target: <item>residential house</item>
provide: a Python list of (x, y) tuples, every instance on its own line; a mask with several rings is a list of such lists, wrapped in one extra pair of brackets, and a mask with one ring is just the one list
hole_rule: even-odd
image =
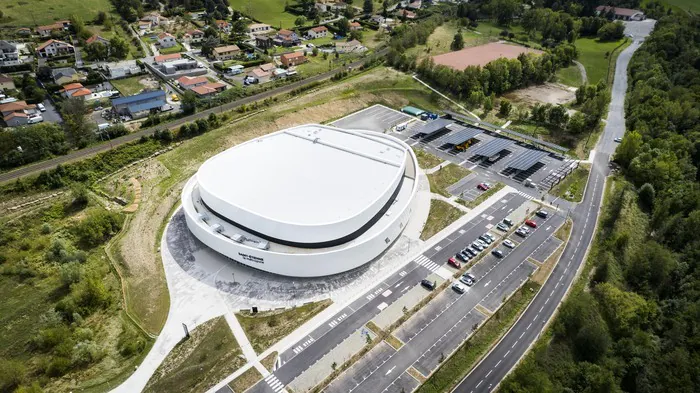
[(151, 112), (160, 110), (166, 103), (166, 92), (162, 90), (156, 90), (135, 95), (113, 99), (112, 102), (113, 110), (119, 115), (126, 115), (130, 116), (134, 119), (140, 118), (148, 116)]
[(77, 98), (84, 99), (91, 96), (92, 92), (90, 89), (86, 88), (80, 83), (72, 83), (64, 86), (59, 92), (66, 98)]
[(255, 23), (248, 26), (247, 31), (252, 34), (265, 34), (271, 31), (271, 26), (267, 24), (261, 23)]
[(201, 76), (199, 77), (195, 77), (183, 76), (176, 80), (180, 87), (185, 90), (190, 90), (198, 86), (202, 86), (210, 82), (206, 77)]
[(217, 27), (220, 31), (222, 31), (227, 34), (231, 32), (232, 25), (228, 21), (222, 20), (216, 20), (215, 23)]
[(4, 40), (0, 40), (0, 66), (10, 66), (17, 65), (21, 63), (19, 56), (19, 52), (15, 44)]
[(596, 14), (600, 16), (605, 16), (612, 13), (614, 19), (628, 21), (639, 21), (647, 19), (645, 15), (642, 11), (633, 9), (623, 8), (608, 6), (601, 6), (596, 7)]
[(412, 11), (406, 10), (408, 9), (400, 9), (402, 10), (397, 10), (396, 15), (399, 18), (404, 18), (410, 20), (412, 20), (416, 18), (416, 13)]
[(225, 90), (226, 89), (226, 85), (222, 83), (217, 82), (215, 83), (207, 83), (193, 88), (190, 90), (196, 94), (200, 97), (206, 97), (214, 95)]
[(43, 58), (47, 58), (59, 56), (64, 56), (73, 55), (75, 51), (74, 47), (72, 45), (62, 41), (51, 39), (36, 48), (36, 52), (39, 57)]
[(349, 24), (350, 26), (350, 31), (355, 31), (362, 30), (363, 28), (363, 27), (359, 22), (355, 21), (354, 21)]
[(265, 72), (271, 72), (277, 67), (272, 63), (267, 63), (260, 65), (258, 68)]
[(156, 68), (165, 75), (173, 75), (178, 73), (187, 72), (192, 72), (192, 70), (197, 70), (199, 74), (206, 74), (206, 69), (198, 67), (198, 62), (194, 60), (188, 59), (181, 59), (162, 63)]
[(323, 37), (327, 36), (329, 31), (327, 27), (325, 26), (317, 26), (307, 31), (307, 35), (309, 39), (314, 39)]
[(63, 68), (52, 69), (52, 75), (54, 82), (58, 85), (65, 85), (74, 82), (80, 82), (85, 80), (86, 78), (85, 76), (79, 73), (75, 69), (68, 67)]
[(191, 30), (187, 32), (183, 35), (183, 40), (188, 43), (193, 44), (201, 43), (204, 39), (204, 32), (200, 30), (196, 29), (195, 30)]
[(143, 20), (138, 22), (138, 26), (139, 30), (148, 30), (152, 28), (152, 23), (149, 21), (143, 21)]
[(87, 46), (88, 45), (97, 42), (102, 44), (106, 46), (107, 48), (110, 44), (110, 41), (107, 39), (95, 34), (89, 38), (85, 41)]
[(68, 31), (71, 26), (71, 22), (68, 20), (61, 20), (63, 21), (58, 21), (52, 24), (43, 26), (38, 26), (36, 29), (37, 34), (41, 37), (47, 37), (51, 36), (52, 32), (57, 31)]
[(218, 61), (224, 61), (233, 59), (241, 54), (240, 48), (236, 45), (228, 45), (214, 48), (212, 52), (213, 57)]
[(177, 42), (174, 36), (169, 33), (162, 33), (158, 35), (158, 45), (159, 45), (161, 49), (169, 48), (173, 47), (177, 45)]
[(265, 71), (258, 67), (259, 68), (255, 68), (249, 72), (248, 71), (247, 77), (257, 83), (264, 83), (270, 80), (272, 74), (271, 71)]
[(0, 74), (0, 90), (6, 91), (9, 90), (15, 90), (16, 88), (12, 77), (9, 76), (4, 74)]
[(173, 61), (180, 60), (182, 57), (180, 53), (176, 53), (172, 54), (155, 56), (153, 61), (157, 64), (161, 64)]
[(357, 40), (350, 40), (352, 41), (344, 42), (336, 42), (336, 51), (341, 54), (346, 53), (361, 51), (362, 47), (361, 43)]
[(160, 24), (161, 22), (161, 17), (158, 13), (154, 11), (144, 15), (140, 20), (141, 21), (145, 21), (150, 22), (152, 26), (156, 26)]
[(372, 15), (370, 19), (371, 22), (379, 24), (382, 24), (386, 22), (386, 18), (384, 16), (380, 15)]
[(24, 101), (17, 101), (5, 104), (0, 104), (0, 113), (6, 126), (11, 127), (26, 125), (30, 116), (28, 115), (36, 112), (36, 105), (28, 104)]
[(301, 42), (299, 38), (295, 32), (285, 29), (280, 29), (277, 34), (273, 40), (276, 45), (280, 46), (289, 47), (297, 45)]
[(258, 48), (263, 50), (272, 48), (274, 45), (274, 41), (272, 37), (265, 35), (256, 35), (255, 40), (255, 46)]
[(291, 52), (293, 53), (282, 54), (280, 58), (281, 63), (286, 67), (297, 66), (297, 65), (305, 63), (307, 60), (303, 52)]
[(422, 0), (415, 0), (410, 2), (406, 5), (407, 10), (408, 9), (411, 9), (416, 10), (420, 9), (422, 6)]
[(315, 8), (322, 12), (332, 12), (338, 10), (344, 10), (347, 6), (347, 4), (341, 0), (320, 0), (315, 2)]
[(127, 76), (140, 74), (142, 71), (138, 65), (135, 60), (126, 60), (124, 61), (114, 62), (103, 65), (103, 69), (104, 68), (109, 79), (123, 78)]

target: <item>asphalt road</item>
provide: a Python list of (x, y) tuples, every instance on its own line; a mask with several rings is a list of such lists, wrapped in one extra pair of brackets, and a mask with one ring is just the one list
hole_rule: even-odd
[[(140, 130), (115, 139), (110, 142), (99, 143), (80, 150), (74, 151), (65, 155), (27, 165), (11, 171), (0, 173), (0, 184), (46, 170), (52, 169), (59, 165), (77, 161), (111, 149), (118, 146), (138, 140), (144, 135), (148, 136), (161, 129), (175, 129), (186, 123), (202, 118), (206, 118), (211, 113), (219, 113), (271, 97), (289, 92), (293, 90), (317, 81), (328, 79), (342, 70), (349, 68), (356, 68), (365, 63), (365, 58), (349, 64), (344, 67), (313, 76), (287, 85), (228, 103), (221, 106), (209, 109), (153, 127)], [(387, 50), (380, 50), (376, 55), (382, 56)]]
[[(362, 296), (340, 311), (325, 323), (314, 330), (280, 355), (281, 366), (273, 374), (284, 386), (292, 381), (332, 349), (381, 312), (377, 307), (381, 302), (390, 305), (404, 294), (400, 291), (394, 291), (387, 297), (380, 295), (388, 289), (393, 289), (399, 284), (417, 285), (421, 280), (432, 273), (431, 269), (412, 261), (401, 270), (368, 291)], [(470, 221), (436, 245), (437, 250), (433, 249), (426, 251), (422, 256), (441, 266), (445, 264), (448, 258), (487, 231), (490, 226), (498, 222), (527, 200), (518, 194), (509, 194), (502, 200), (485, 210), (483, 214)], [(508, 272), (514, 269), (507, 263), (508, 257), (498, 260), (490, 255), (486, 255), (479, 264), (498, 264), (502, 268), (490, 270), (495, 275), (499, 272)], [(275, 392), (265, 381), (261, 381), (248, 392)], [(500, 292), (506, 289), (498, 287), (496, 296), (501, 299)], [(533, 237), (533, 247), (539, 244), (537, 238)], [(446, 291), (446, 296), (451, 297), (455, 295), (450, 291)], [(482, 275), (477, 273), (477, 278), (482, 279)], [(495, 280), (490, 292), (496, 285)]]
[(458, 393), (489, 392), (494, 390), (524, 355), (530, 347), (539, 337), (547, 322), (552, 318), (575, 278), (577, 273), (585, 258), (595, 233), (595, 228), (604, 191), (605, 178), (609, 173), (609, 160), (617, 145), (612, 139), (622, 136), (625, 132), (624, 111), (624, 104), (627, 87), (627, 68), (632, 55), (641, 44), (641, 38), (646, 37), (653, 26), (653, 22), (635, 22), (627, 25), (627, 32), (634, 35), (634, 42), (619, 55), (616, 65), (611, 104), (604, 132), (596, 148), (596, 152), (583, 201), (570, 212), (574, 223), (570, 240), (566, 246), (558, 264), (545, 284), (521, 317), (497, 345), (453, 391)]

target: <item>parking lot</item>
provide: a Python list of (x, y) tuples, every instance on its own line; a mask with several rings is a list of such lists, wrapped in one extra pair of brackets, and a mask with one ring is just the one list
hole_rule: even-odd
[[(419, 120), (414, 117), (384, 106), (377, 104), (342, 118), (329, 124), (340, 128), (353, 129), (361, 129), (379, 132), (384, 132), (399, 124), (411, 121), (414, 123)], [(407, 134), (407, 131), (402, 132)]]

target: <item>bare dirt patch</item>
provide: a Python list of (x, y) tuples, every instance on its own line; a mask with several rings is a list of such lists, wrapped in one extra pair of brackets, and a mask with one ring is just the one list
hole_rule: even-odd
[(517, 45), (508, 44), (500, 42), (497, 42), (463, 49), (439, 55), (433, 57), (435, 64), (448, 66), (458, 70), (463, 70), (469, 66), (483, 66), (492, 61), (502, 58), (514, 59), (523, 53), (533, 53), (538, 54), (543, 52), (538, 50), (532, 49)]
[(533, 105), (539, 103), (549, 103), (555, 105), (562, 105), (575, 100), (575, 91), (560, 84), (546, 83), (547, 84), (532, 86), (524, 89), (520, 89), (505, 95), (505, 97), (511, 100), (525, 103), (529, 105)]

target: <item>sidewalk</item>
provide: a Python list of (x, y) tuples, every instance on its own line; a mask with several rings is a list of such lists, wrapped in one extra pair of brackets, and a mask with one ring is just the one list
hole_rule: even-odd
[(265, 377), (269, 375), (269, 371), (262, 366), (255, 352), (242, 327), (232, 312), (227, 312), (224, 316), (238, 344), (241, 348), (245, 357), (250, 364), (252, 362), (254, 367)]
[(442, 195), (436, 193), (432, 193), (431, 195), (432, 199), (440, 200), (445, 202), (456, 208), (461, 211), (467, 213), (471, 210), (470, 209), (463, 205), (458, 203), (455, 201), (456, 197), (449, 198), (445, 197)]

